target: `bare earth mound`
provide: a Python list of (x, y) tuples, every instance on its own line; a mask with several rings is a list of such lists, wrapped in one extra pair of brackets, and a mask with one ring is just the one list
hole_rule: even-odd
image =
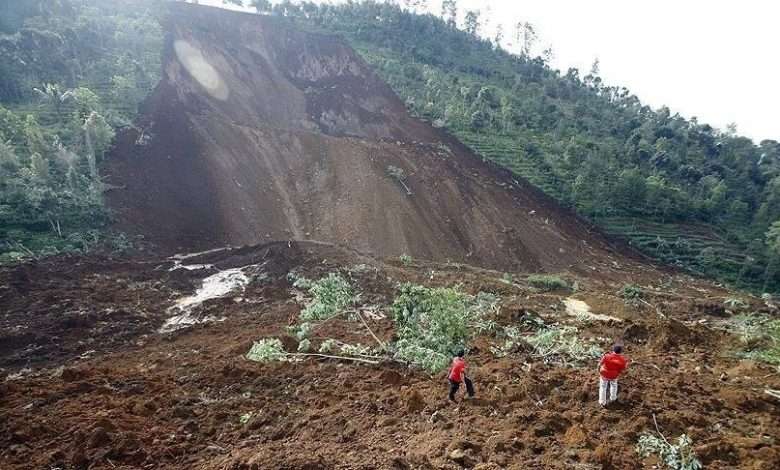
[[(608, 245), (591, 228), (525, 182), (514, 180), (509, 173), (482, 161), (453, 138), (407, 115), (403, 103), (340, 38), (297, 31), (280, 19), (174, 3), (167, 28), (163, 79), (147, 103), (137, 129), (121, 135), (106, 170), (117, 189), (110, 194), (110, 204), (117, 210), (122, 230), (139, 233), (166, 249), (178, 250), (261, 243), (273, 240), (321, 240), (384, 256), (410, 255), (430, 260), (467, 262), (483, 266), (530, 271), (556, 271), (606, 255)], [(390, 166), (403, 170), (407, 189), (387, 171)]]

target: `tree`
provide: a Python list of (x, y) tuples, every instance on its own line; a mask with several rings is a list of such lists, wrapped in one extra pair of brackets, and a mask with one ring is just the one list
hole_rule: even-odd
[(502, 24), (499, 24), (496, 29), (496, 31), (494, 39), (494, 43), (495, 47), (500, 49), (501, 47), (504, 35), (503, 26)]
[(457, 0), (444, 0), (442, 3), (442, 9), (441, 14), (442, 18), (450, 28), (455, 28), (457, 24)]
[(61, 88), (59, 84), (47, 83), (40, 88), (33, 88), (33, 91), (37, 93), (41, 99), (50, 105), (58, 118), (60, 117), (62, 110), (63, 104), (74, 96), (73, 94), (73, 90), (68, 90)]
[(521, 56), (526, 57), (530, 57), (532, 49), (538, 38), (538, 35), (531, 23), (519, 21), (515, 27), (515, 36), (517, 41), (521, 46)]
[(770, 258), (764, 274), (764, 281), (763, 290), (766, 292), (772, 270), (772, 269), (780, 259), (780, 219), (771, 225), (765, 235), (766, 243)]
[(255, 8), (258, 13), (267, 12), (272, 11), (272, 3), (268, 0), (251, 0), (249, 5)]
[(477, 10), (468, 10), (465, 16), (464, 23), (465, 31), (472, 36), (477, 37), (479, 32), (480, 24), (480, 12)]

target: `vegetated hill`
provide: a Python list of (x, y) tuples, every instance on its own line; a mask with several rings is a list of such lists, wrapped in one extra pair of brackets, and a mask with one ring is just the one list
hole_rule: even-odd
[(136, 127), (119, 136), (105, 170), (115, 188), (108, 196), (123, 230), (144, 235), (151, 241), (172, 250), (202, 249), (216, 246), (249, 244), (272, 240), (317, 240), (342, 244), (382, 256), (401, 255), (511, 269), (559, 270), (583, 263), (607, 262), (608, 248), (602, 237), (570, 212), (522, 180), (513, 179), (510, 173), (482, 160), (457, 141), (429, 125), (408, 116), (403, 104), (346, 43), (336, 37), (297, 30), (283, 19), (174, 3), (168, 20), (162, 80), (145, 105)]
[(545, 58), (529, 54), (513, 55), (477, 35), (480, 21), (470, 24), (471, 33), (457, 29), (448, 13), (443, 19), (430, 15), (415, 15), (395, 5), (365, 1), (337, 5), (276, 5), (273, 13), (309, 26), (343, 34), (407, 104), (413, 114), (444, 126), (479, 154), (512, 170), (567, 206), (572, 207), (612, 233), (622, 236), (650, 255), (695, 271), (744, 286), (774, 290), (780, 289), (779, 249), (774, 236), (766, 234), (773, 223), (780, 225), (780, 143), (766, 139), (758, 145), (732, 131), (721, 132), (704, 123), (671, 114), (667, 108), (654, 110), (644, 105), (627, 88), (604, 85), (596, 69), (586, 74), (572, 68), (564, 73), (551, 69)]

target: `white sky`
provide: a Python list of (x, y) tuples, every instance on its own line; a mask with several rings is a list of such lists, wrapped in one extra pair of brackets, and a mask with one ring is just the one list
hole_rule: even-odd
[[(478, 9), (487, 23), (484, 33), (490, 36), (497, 23), (503, 23), (507, 41), (512, 37), (513, 25), (520, 21), (533, 23), (540, 37), (537, 53), (551, 44), (555, 55), (552, 65), (564, 72), (571, 66), (580, 68), (581, 76), (587, 74), (595, 58), (600, 60), (600, 75), (607, 84), (627, 87), (645, 103), (657, 108), (664, 105), (686, 117), (698, 116), (700, 123), (707, 123), (722, 129), (730, 122), (736, 122), (739, 134), (753, 138), (757, 143), (763, 139), (780, 140), (780, 32), (780, 2), (769, 0), (634, 0), (458, 0), (460, 19), (466, 9)], [(441, 0), (428, 0), (430, 10), (437, 15), (440, 11)], [(220, 4), (222, 0), (200, 0), (207, 4)]]

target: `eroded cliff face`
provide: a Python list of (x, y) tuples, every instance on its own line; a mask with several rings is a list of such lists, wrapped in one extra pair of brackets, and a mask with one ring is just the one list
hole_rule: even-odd
[[(169, 19), (162, 81), (148, 101), (137, 129), (121, 135), (106, 169), (116, 189), (108, 195), (123, 230), (145, 235), (149, 240), (172, 251), (293, 239), (336, 243), (381, 256), (408, 255), (442, 261), (449, 260), (497, 268), (533, 270), (556, 270), (574, 266), (595, 254), (606, 255), (606, 243), (585, 224), (532, 187), (478, 158), (453, 138), (408, 115), (402, 103), (349, 46), (336, 37), (299, 31), (280, 19), (174, 3)], [(389, 173), (392, 166), (403, 171), (403, 184)]]

